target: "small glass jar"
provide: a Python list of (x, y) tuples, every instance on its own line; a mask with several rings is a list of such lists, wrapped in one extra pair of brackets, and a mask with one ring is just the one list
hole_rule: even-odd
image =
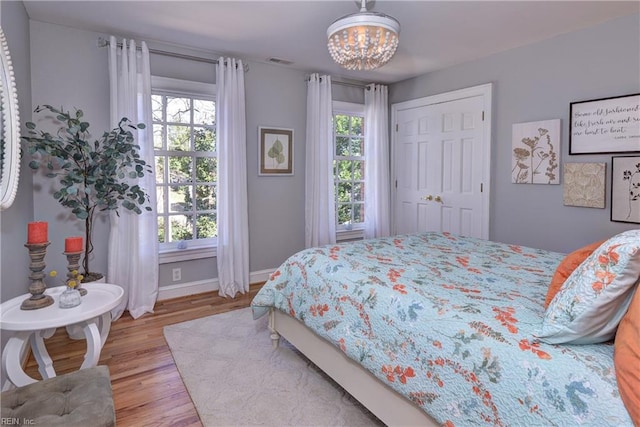
[(65, 290), (60, 294), (59, 301), (59, 308), (72, 308), (80, 305), (81, 301), (81, 295), (79, 291), (71, 287), (67, 286)]

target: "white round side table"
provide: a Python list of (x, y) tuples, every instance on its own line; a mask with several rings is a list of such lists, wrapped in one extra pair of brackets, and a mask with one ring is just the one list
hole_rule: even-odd
[(2, 354), (2, 365), (10, 382), (16, 386), (23, 386), (38, 381), (27, 375), (22, 368), (21, 355), (27, 343), (29, 342), (43, 379), (51, 378), (56, 376), (52, 360), (46, 349), (44, 339), (51, 337), (57, 328), (76, 324), (82, 328), (87, 342), (87, 351), (80, 369), (90, 368), (97, 365), (102, 347), (106, 341), (111, 325), (111, 312), (122, 300), (124, 291), (120, 286), (106, 283), (88, 283), (82, 285), (88, 292), (82, 299), (82, 303), (76, 307), (63, 309), (58, 306), (59, 295), (65, 290), (66, 286), (48, 288), (44, 293), (54, 298), (54, 304), (37, 310), (20, 310), (21, 302), (32, 296), (28, 293), (0, 304), (0, 330), (15, 332), (8, 341)]

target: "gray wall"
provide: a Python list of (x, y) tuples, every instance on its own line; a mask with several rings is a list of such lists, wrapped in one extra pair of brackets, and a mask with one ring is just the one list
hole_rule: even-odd
[[(559, 36), (552, 39), (439, 71), (395, 84), (390, 87), (390, 102), (395, 103), (490, 82), (494, 83), (493, 104), (492, 176), (490, 239), (563, 252), (568, 252), (589, 243), (638, 226), (610, 221), (610, 179), (611, 155), (568, 155), (569, 115), (569, 103), (573, 102), (640, 92), (640, 15), (622, 18), (587, 29)], [(561, 147), (561, 165), (566, 162), (607, 162), (606, 209), (599, 209), (563, 206), (562, 185), (532, 185), (511, 183), (511, 143), (512, 123), (560, 118), (562, 124)]]
[[(109, 105), (109, 86), (107, 52), (104, 48), (97, 48), (97, 34), (91, 32), (72, 30), (66, 27), (30, 21), (31, 35), (31, 70), (32, 102), (33, 106), (48, 104), (62, 107), (73, 112), (75, 108), (83, 110), (85, 119), (90, 123), (90, 132), (97, 137), (110, 128)], [(52, 243), (48, 248), (46, 261), (47, 267), (59, 271), (66, 271), (66, 259), (63, 254), (65, 237), (84, 235), (84, 221), (80, 221), (67, 209), (62, 207), (52, 195), (57, 188), (57, 181), (45, 177), (43, 169), (36, 172), (25, 168), (24, 174), (34, 176), (34, 220), (49, 222), (49, 239)], [(94, 251), (90, 260), (91, 271), (105, 273), (107, 263), (108, 215), (97, 215), (94, 225)], [(44, 128), (47, 124), (46, 115), (38, 115), (33, 118), (36, 123), (41, 123)], [(48, 129), (55, 132), (55, 126)]]
[[(29, 260), (26, 249), (23, 245), (26, 241), (27, 223), (33, 219), (33, 186), (30, 173), (23, 173), (28, 167), (28, 159), (22, 158), (21, 173), (18, 186), (18, 191), (13, 205), (0, 213), (1, 232), (0, 237), (0, 256), (1, 260), (0, 283), (0, 300), (5, 301), (26, 292), (29, 285), (28, 274)], [(9, 49), (11, 54), (18, 96), (19, 111), (21, 122), (29, 120), (32, 108), (31, 99), (30, 70), (31, 66), (29, 57), (30, 43), (28, 18), (22, 2), (4, 2), (0, 5), (1, 17), (1, 25), (7, 39)], [(26, 129), (22, 126), (21, 132), (23, 135)]]
[[(263, 64), (251, 63), (250, 70), (246, 76), (247, 146), (250, 258), (251, 271), (276, 268), (290, 255), (304, 248), (304, 182), (306, 111), (306, 85), (304, 73), (286, 68)], [(294, 129), (294, 176), (258, 176), (258, 126), (268, 126)]]
[[(31, 178), (29, 174), (21, 174), (17, 194), (13, 205), (0, 213), (0, 301), (3, 302), (26, 292), (29, 285), (28, 274), (29, 259), (25, 248), (27, 224), (33, 217), (33, 187)], [(28, 18), (22, 2), (0, 2), (0, 22), (8, 43), (15, 75), (20, 117), (23, 121), (30, 118), (31, 106), (30, 63), (29, 52), (30, 46)], [(3, 333), (1, 337), (1, 345), (3, 349), (9, 337), (8, 333)], [(28, 161), (24, 158), (21, 165), (21, 170), (27, 168)], [(0, 372), (0, 384), (4, 383), (6, 373)]]

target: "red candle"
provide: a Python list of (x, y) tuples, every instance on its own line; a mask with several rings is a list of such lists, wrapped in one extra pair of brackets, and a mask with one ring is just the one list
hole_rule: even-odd
[(28, 225), (28, 237), (27, 244), (35, 244), (44, 243), (48, 242), (48, 222), (29, 222)]
[(65, 239), (65, 252), (81, 252), (83, 249), (83, 238), (80, 236), (76, 237), (69, 237)]

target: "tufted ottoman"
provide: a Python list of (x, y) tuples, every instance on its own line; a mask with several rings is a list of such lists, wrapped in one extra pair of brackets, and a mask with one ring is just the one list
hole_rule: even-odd
[(3, 424), (24, 425), (79, 427), (100, 427), (115, 426), (115, 412), (108, 366), (97, 366), (52, 378), (0, 393), (1, 417)]

